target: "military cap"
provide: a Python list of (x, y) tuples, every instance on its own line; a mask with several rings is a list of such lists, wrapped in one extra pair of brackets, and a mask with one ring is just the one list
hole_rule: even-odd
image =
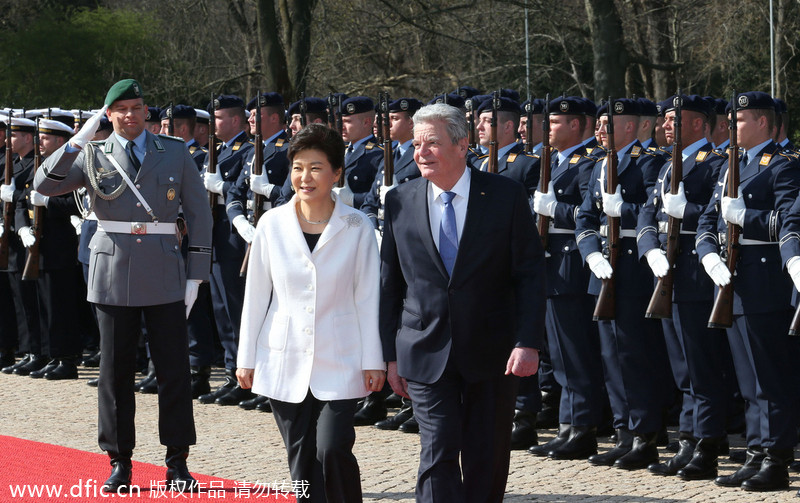
[(104, 104), (109, 106), (114, 102), (118, 100), (126, 100), (130, 99), (143, 98), (143, 92), (139, 83), (133, 79), (124, 79), (111, 86), (105, 98)]
[(681, 95), (679, 99), (678, 95), (674, 95), (660, 103), (663, 113), (665, 114), (670, 111), (676, 109), (680, 101), (682, 111), (692, 111), (700, 113), (708, 117), (711, 111), (708, 102), (702, 97), (698, 95)]
[(506, 88), (502, 88), (504, 89), (500, 89), (500, 95), (501, 97), (510, 98), (510, 99), (519, 103), (521, 98), (519, 92), (515, 90)]
[(768, 109), (775, 110), (775, 104), (771, 96), (766, 93), (758, 91), (749, 91), (751, 92), (740, 93), (737, 97), (737, 110)]
[(148, 106), (147, 114), (145, 120), (147, 122), (160, 122), (160, 118), (162, 111), (161, 107), (153, 106)]
[[(305, 100), (306, 113), (325, 113), (327, 109), (327, 102), (325, 99), (317, 97), (306, 97)], [(298, 100), (290, 105), (288, 109), (288, 115), (301, 114), (301, 100)]]
[(71, 111), (74, 121), (77, 121), (82, 124), (86, 122), (93, 114), (90, 110), (74, 109)]
[(225, 109), (238, 108), (245, 109), (245, 104), (243, 100), (239, 97), (235, 95), (219, 95), (213, 102), (209, 103), (208, 108), (209, 114), (215, 106), (217, 110)]
[(69, 126), (60, 121), (53, 119), (46, 119), (42, 118), (38, 120), (39, 128), (39, 132), (42, 133), (56, 135), (66, 137), (71, 137), (74, 133), (73, 129)]
[[(274, 92), (265, 92), (260, 95), (260, 106), (265, 106), (284, 107), (284, 101), (283, 96), (278, 93)], [(246, 110), (254, 110), (257, 106), (257, 97), (254, 97), (247, 103)]]
[(586, 115), (589, 116), (595, 117), (597, 113), (598, 108), (595, 102), (588, 98), (580, 97), (580, 98), (584, 103), (584, 107)]
[(389, 103), (389, 112), (406, 112), (410, 115), (412, 115), (423, 106), (422, 102), (420, 100), (413, 98), (400, 98)]
[(27, 132), (34, 133), (36, 125), (34, 121), (30, 119), (26, 118), (18, 117), (11, 117), (11, 131)]
[[(626, 98), (621, 98), (613, 100), (613, 115), (634, 115), (638, 116), (642, 113), (640, 107), (637, 101)], [(608, 115), (608, 101), (598, 108), (597, 117)]]
[(714, 106), (714, 110), (717, 115), (726, 115), (726, 111), (728, 106), (728, 101), (724, 99), (720, 98), (715, 98), (714, 101), (715, 102)]
[(778, 113), (783, 114), (788, 113), (788, 109), (787, 105), (784, 100), (783, 100), (779, 98), (774, 98), (775, 111)]
[(162, 109), (159, 116), (160, 120), (169, 119), (170, 115), (170, 110), (173, 119), (194, 119), (197, 117), (197, 113), (194, 108), (186, 105), (179, 104), (173, 106), (171, 110), (169, 106)]
[(18, 117), (25, 118), (34, 119), (43, 115), (39, 110), (34, 109), (28, 110), (23, 108), (21, 109), (13, 109), (14, 115)]
[(457, 89), (457, 94), (459, 94), (462, 98), (467, 99), (471, 98), (482, 93), (477, 89), (470, 86), (462, 86)]
[(457, 108), (465, 109), (466, 107), (465, 99), (459, 95), (454, 93), (450, 93), (436, 96), (427, 103), (428, 105), (440, 103), (445, 103), (449, 105), (453, 106)]
[(465, 108), (468, 110), (472, 110), (477, 111), (478, 109), (485, 100), (491, 99), (491, 95), (476, 95), (472, 97), (465, 100)]
[(582, 98), (573, 96), (568, 97), (562, 96), (554, 99), (549, 102), (548, 110), (548, 114), (555, 115), (586, 115), (586, 103)]
[(208, 111), (199, 109), (194, 109), (196, 113), (197, 122), (207, 124), (209, 123), (210, 115)]
[[(520, 113), (520, 106), (518, 102), (506, 97), (499, 97), (498, 111), (507, 112), (512, 112), (518, 114)], [(493, 100), (489, 99), (484, 101), (480, 106), (477, 111), (480, 114), (486, 112), (491, 112), (493, 108)]]
[(658, 115), (658, 112), (656, 103), (644, 97), (641, 97), (636, 100), (639, 104), (641, 110), (640, 115), (644, 117), (653, 117)]
[(342, 115), (346, 116), (374, 111), (374, 103), (371, 98), (364, 96), (357, 96), (345, 99), (342, 103)]
[(540, 99), (534, 99), (532, 100), (527, 100), (520, 105), (520, 110), (521, 114), (526, 115), (529, 111), (528, 109), (532, 107), (531, 113), (535, 115), (544, 113), (544, 100)]

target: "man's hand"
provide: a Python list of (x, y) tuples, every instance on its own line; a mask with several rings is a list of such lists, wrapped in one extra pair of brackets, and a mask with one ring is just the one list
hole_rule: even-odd
[(236, 371), (236, 375), (239, 386), (244, 389), (250, 389), (252, 386), (254, 374), (254, 369), (238, 368)]
[(270, 184), (268, 176), (265, 172), (260, 175), (256, 175), (251, 172), (250, 177), (250, 187), (251, 191), (260, 195), (269, 197), (271, 194), (271, 192), (274, 188), (274, 184)]
[(725, 196), (723, 196), (721, 204), (721, 213), (724, 220), (728, 223), (732, 223), (742, 228), (745, 220), (746, 206), (741, 194), (736, 198), (732, 198)]
[(82, 225), (83, 221), (79, 216), (75, 215), (71, 215), (70, 217), (70, 221), (73, 226), (75, 229), (76, 235), (80, 236), (81, 234)]
[(680, 182), (678, 192), (675, 196), (668, 192), (663, 195), (663, 208), (666, 214), (674, 218), (683, 219), (687, 202), (685, 195), (683, 182)]
[(104, 107), (87, 120), (81, 129), (70, 139), (69, 143), (74, 147), (78, 149), (82, 149), (84, 145), (93, 139), (100, 124), (100, 120), (105, 113), (108, 107), (106, 104)]
[(397, 361), (393, 362), (389, 362), (388, 365), (387, 379), (393, 391), (397, 394), (405, 398), (409, 398), (407, 381), (403, 378), (399, 376), (397, 369)]
[(709, 276), (715, 284), (720, 287), (725, 286), (731, 282), (731, 275), (730, 271), (719, 255), (715, 253), (709, 253), (702, 258), (701, 262)]
[(7, 203), (13, 203), (13, 196), (16, 189), (14, 178), (11, 179), (11, 184), (4, 184), (0, 185), (0, 200)]
[(191, 279), (187, 279), (186, 284), (185, 298), (186, 312), (186, 317), (188, 320), (193, 305), (197, 298), (199, 290), (199, 287), (202, 282), (201, 280)]
[(385, 207), (385, 198), (387, 193), (392, 190), (396, 187), (396, 185), (392, 185), (388, 186), (381, 185), (380, 187), (379, 185), (379, 196), (380, 204)]
[(31, 203), (35, 206), (47, 207), (49, 200), (49, 196), (45, 196), (34, 190), (30, 191), (30, 199)]
[(365, 386), (368, 390), (372, 392), (377, 392), (382, 390), (386, 378), (386, 373), (382, 370), (363, 370), (363, 374)]
[(243, 238), (245, 242), (249, 244), (253, 241), (255, 234), (255, 227), (242, 215), (238, 215), (233, 219), (232, 223), (241, 237)]
[(512, 374), (519, 377), (526, 377), (534, 374), (538, 371), (539, 363), (539, 353), (538, 349), (522, 347), (515, 347), (512, 351), (507, 363), (505, 375)]
[(211, 173), (206, 171), (204, 178), (204, 184), (207, 191), (215, 193), (221, 195), (223, 194), (224, 182), (220, 173), (219, 172)]
[(620, 217), (623, 200), (621, 193), (621, 186), (617, 184), (616, 192), (613, 194), (606, 193), (601, 185), (603, 208), (604, 213), (609, 217)]
[(599, 279), (610, 279), (613, 274), (613, 269), (609, 261), (599, 252), (591, 252), (586, 258), (586, 262), (594, 275)]
[(337, 195), (341, 202), (347, 205), (352, 207), (354, 203), (354, 195), (350, 188), (346, 186), (342, 187), (333, 187), (332, 191)]
[(669, 263), (664, 252), (658, 248), (654, 248), (645, 252), (645, 256), (650, 267), (655, 277), (660, 278), (666, 275), (669, 271)]
[(29, 248), (36, 242), (36, 238), (33, 233), (31, 228), (28, 226), (24, 226), (18, 230), (18, 234), (25, 248)]
[(534, 193), (534, 211), (538, 214), (548, 217), (554, 217), (557, 204), (556, 196), (554, 190), (554, 185), (552, 181), (548, 185), (548, 192), (544, 193), (537, 190)]

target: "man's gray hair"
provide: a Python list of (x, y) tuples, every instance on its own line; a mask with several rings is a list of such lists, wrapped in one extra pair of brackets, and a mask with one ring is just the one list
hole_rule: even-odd
[(414, 129), (420, 124), (429, 124), (435, 122), (445, 122), (446, 129), (452, 143), (455, 144), (462, 139), (467, 138), (468, 134), (468, 124), (464, 113), (459, 109), (450, 105), (440, 103), (423, 106), (413, 115)]

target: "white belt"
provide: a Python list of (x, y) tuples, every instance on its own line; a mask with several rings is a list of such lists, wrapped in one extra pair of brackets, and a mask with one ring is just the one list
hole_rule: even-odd
[(154, 234), (173, 235), (177, 234), (177, 228), (175, 223), (153, 222), (131, 222), (100, 220), (98, 218), (98, 230), (108, 233), (133, 234), (137, 235)]
[[(630, 238), (636, 238), (637, 235), (635, 229), (620, 229), (619, 236), (623, 238), (629, 237)], [(608, 225), (601, 225), (599, 233), (601, 237), (608, 237)]]
[(549, 234), (557, 234), (572, 235), (576, 234), (574, 229), (570, 229), (558, 228), (554, 226), (553, 222), (550, 222), (549, 227), (549, 231), (548, 229)]
[[(658, 224), (659, 232), (665, 234), (669, 233), (668, 232), (668, 221), (659, 221)], [(696, 235), (696, 231), (687, 231), (683, 230), (681, 225), (681, 227), (680, 234), (685, 235)]]
[[(778, 242), (764, 241), (752, 239), (747, 239), (740, 236), (739, 239), (739, 244), (747, 246), (754, 245), (778, 245)], [(727, 234), (721, 232), (718, 236), (718, 240), (721, 245), (725, 246), (727, 242)]]
[(225, 198), (221, 195), (217, 195), (217, 204), (220, 205), (225, 205)]
[[(270, 201), (266, 200), (265, 199), (262, 205), (262, 209), (266, 211), (272, 208), (272, 205)], [(248, 199), (247, 202), (247, 209), (252, 211), (254, 207), (254, 202), (252, 199)]]

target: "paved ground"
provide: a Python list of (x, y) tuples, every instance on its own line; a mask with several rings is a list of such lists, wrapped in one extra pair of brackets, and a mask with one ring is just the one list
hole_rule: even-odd
[[(676, 478), (660, 478), (644, 472), (626, 472), (618, 469), (594, 467), (583, 461), (558, 461), (536, 458), (523, 452), (513, 452), (505, 502), (545, 501), (550, 502), (660, 502), (708, 501), (731, 502), (796, 501), (795, 494), (800, 484), (797, 474), (792, 475), (792, 490), (778, 493), (752, 494), (739, 489), (720, 488), (709, 482), (684, 482)], [(96, 369), (81, 369), (80, 380), (49, 382), (23, 377), (0, 374), (0, 434), (56, 444), (92, 452), (100, 452), (96, 442), (96, 389), (86, 386), (86, 380), (97, 375)], [(199, 440), (189, 457), (189, 468), (195, 472), (244, 481), (278, 482), (290, 479), (283, 445), (271, 414), (196, 403), (194, 411)], [(355, 452), (360, 464), (365, 502), (412, 502), (419, 445), (418, 436), (363, 427), (357, 429)], [(164, 449), (158, 444), (156, 396), (138, 395), (136, 460), (156, 464), (163, 464)], [(721, 473), (728, 474), (736, 467), (726, 459), (721, 459)], [(542, 442), (552, 438), (554, 430), (543, 430), (540, 435)], [(732, 446), (741, 448), (742, 442), (738, 436), (730, 436)], [(604, 439), (600, 449), (607, 449), (611, 445)], [(214, 379), (221, 380), (221, 372), (215, 372)], [(107, 473), (93, 475), (103, 480)]]

